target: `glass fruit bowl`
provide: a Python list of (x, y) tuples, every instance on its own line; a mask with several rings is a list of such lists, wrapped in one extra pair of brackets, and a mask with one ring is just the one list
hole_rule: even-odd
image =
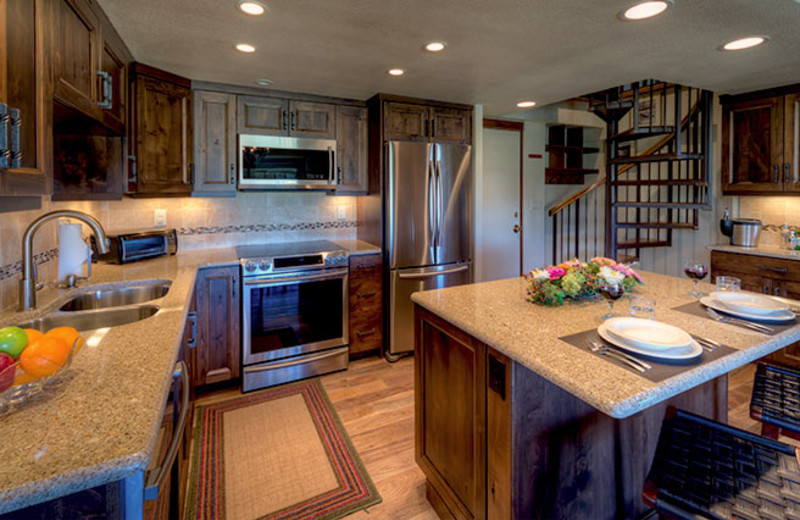
[[(62, 380), (74, 357), (85, 343), (81, 336), (77, 336), (70, 347), (64, 349), (61, 343), (49, 341), (36, 341), (27, 346), (13, 363), (0, 369), (0, 416), (4, 415), (28, 401), (48, 387), (55, 386)], [(31, 352), (25, 353), (30, 347), (34, 347)]]

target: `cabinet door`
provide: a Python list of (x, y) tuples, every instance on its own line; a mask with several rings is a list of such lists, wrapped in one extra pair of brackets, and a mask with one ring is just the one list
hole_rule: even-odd
[(780, 192), (784, 190), (783, 129), (783, 97), (775, 97), (762, 100), (735, 103), (726, 107), (723, 113), (722, 176), (722, 188), (727, 193), (735, 193), (739, 192), (754, 193)]
[(194, 381), (197, 385), (211, 384), (240, 377), (240, 306), (239, 267), (230, 267), (206, 269), (199, 270), (196, 287), (197, 325), (197, 345), (195, 354)]
[(387, 102), (384, 106), (384, 113), (385, 127), (384, 132), (388, 140), (421, 141), (428, 141), (430, 123), (428, 117), (429, 110), (427, 106), (422, 105), (394, 102)]
[(784, 164), (785, 182), (787, 187), (787, 191), (800, 192), (800, 94), (786, 95), (784, 101)]
[(238, 96), (238, 125), (239, 133), (244, 134), (277, 135), (288, 135), (289, 131), (288, 102), (283, 99), (249, 96)]
[(136, 81), (136, 166), (137, 194), (190, 194), (192, 187), (191, 159), (189, 151), (191, 140), (191, 89), (164, 80), (143, 75), (138, 75)]
[(308, 137), (317, 138), (334, 139), (336, 134), (336, 106), (331, 104), (314, 102), (298, 101), (289, 101), (290, 115), (290, 134), (297, 137)]
[(339, 106), (337, 115), (338, 125), (338, 134), (337, 138), (338, 146), (339, 177), (336, 192), (346, 194), (363, 193), (368, 193), (367, 162), (368, 137), (367, 132), (367, 108), (357, 107)]
[(438, 107), (432, 107), (430, 119), (430, 133), (431, 137), (434, 141), (465, 144), (471, 144), (471, 112), (468, 110)]
[(227, 193), (232, 195), (236, 194), (236, 95), (204, 91), (194, 91), (194, 150), (195, 178), (194, 187), (195, 193)]
[(103, 38), (102, 42), (99, 67), (100, 77), (98, 86), (97, 99), (98, 106), (103, 110), (102, 115), (104, 123), (122, 134), (126, 126), (127, 84), (127, 61), (116, 47), (114, 41), (109, 34), (109, 38)]
[(100, 117), (100, 110), (96, 103), (98, 79), (97, 74), (98, 50), (98, 31), (99, 21), (84, 0), (56, 0), (54, 19), (55, 28), (52, 49), (54, 60), (54, 97), (87, 114)]
[(381, 254), (371, 255), (351, 256), (350, 261), (349, 292), (349, 302), (350, 316), (349, 323), (350, 355), (351, 359), (371, 353), (377, 353), (381, 349), (383, 340), (382, 329), (382, 270)]
[(0, 195), (40, 195), (47, 192), (45, 169), (45, 158), (48, 136), (45, 114), (49, 105), (45, 98), (44, 37), (44, 0), (0, 0), (0, 102), (3, 115), (11, 118), (10, 124), (6, 127), (9, 139), (0, 141)]

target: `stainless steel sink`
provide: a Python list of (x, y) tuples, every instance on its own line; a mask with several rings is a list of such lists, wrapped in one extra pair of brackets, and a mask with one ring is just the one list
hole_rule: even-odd
[(156, 305), (140, 305), (142, 306), (103, 310), (80, 313), (61, 313), (51, 314), (17, 326), (24, 328), (32, 328), (44, 332), (56, 327), (66, 326), (73, 327), (79, 331), (84, 331), (123, 325), (143, 320), (156, 314), (160, 307)]
[(147, 282), (140, 285), (117, 288), (107, 288), (85, 293), (75, 297), (60, 307), (61, 311), (71, 312), (117, 307), (147, 302), (164, 297), (168, 292), (171, 285), (170, 281), (159, 280), (154, 282)]

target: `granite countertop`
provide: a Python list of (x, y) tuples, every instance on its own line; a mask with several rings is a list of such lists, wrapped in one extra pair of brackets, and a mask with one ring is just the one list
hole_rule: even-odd
[[(148, 467), (154, 452), (167, 393), (171, 384), (173, 368), (180, 348), (189, 301), (193, 294), (197, 270), (202, 267), (239, 265), (234, 247), (183, 251), (176, 255), (123, 265), (97, 264), (93, 266), (91, 286), (68, 290), (48, 288), (38, 293), (39, 309), (26, 313), (0, 313), (0, 326), (22, 323), (56, 310), (68, 299), (108, 283), (133, 285), (142, 280), (163, 279), (173, 281), (168, 293), (163, 299), (150, 302), (162, 307), (154, 316), (131, 324), (81, 333), (86, 340), (93, 339), (76, 356), (62, 385), (57, 389), (46, 390), (40, 398), (0, 418), (0, 514), (127, 477)], [(380, 253), (380, 248), (359, 240), (334, 240), (338, 245), (357, 255)]]
[(758, 256), (792, 260), (800, 260), (800, 251), (789, 250), (774, 246), (761, 245), (756, 247), (749, 247), (735, 246), (727, 244), (718, 244), (707, 247), (709, 250), (716, 251), (751, 255)]
[[(657, 319), (679, 327), (688, 332), (712, 339), (739, 351), (656, 383), (558, 339), (597, 327), (601, 322), (599, 316), (607, 311), (607, 303), (598, 300), (568, 303), (561, 307), (545, 307), (526, 302), (526, 284), (524, 278), (518, 278), (414, 293), (412, 300), (599, 410), (614, 418), (625, 418), (669, 398), (800, 340), (800, 325), (773, 336), (768, 336), (741, 328), (690, 315), (672, 309), (694, 300), (685, 293), (691, 288), (688, 280), (653, 273), (641, 272), (646, 285), (637, 288), (635, 292), (655, 297), (657, 302)], [(616, 304), (618, 315), (628, 311), (624, 298)], [(711, 284), (702, 283), (699, 290), (706, 293), (715, 290)]]

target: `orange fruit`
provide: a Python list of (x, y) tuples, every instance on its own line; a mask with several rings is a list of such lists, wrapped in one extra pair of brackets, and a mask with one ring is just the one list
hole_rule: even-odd
[(33, 376), (22, 370), (18, 370), (16, 374), (12, 386), (16, 386), (28, 383), (36, 380), (39, 378)]
[(34, 343), (27, 347), (20, 356), (18, 361), (22, 369), (28, 374), (37, 378), (45, 377), (54, 373), (64, 365), (70, 352), (70, 348), (65, 340), (59, 337), (49, 337), (46, 335)]
[(38, 330), (30, 328), (22, 329), (26, 333), (28, 341), (26, 345), (30, 345), (39, 340), (44, 334)]
[(50, 330), (43, 335), (46, 337), (53, 337), (60, 338), (66, 342), (70, 349), (75, 348), (75, 353), (77, 353), (83, 345), (84, 341), (79, 332), (75, 328), (69, 327), (58, 327)]

